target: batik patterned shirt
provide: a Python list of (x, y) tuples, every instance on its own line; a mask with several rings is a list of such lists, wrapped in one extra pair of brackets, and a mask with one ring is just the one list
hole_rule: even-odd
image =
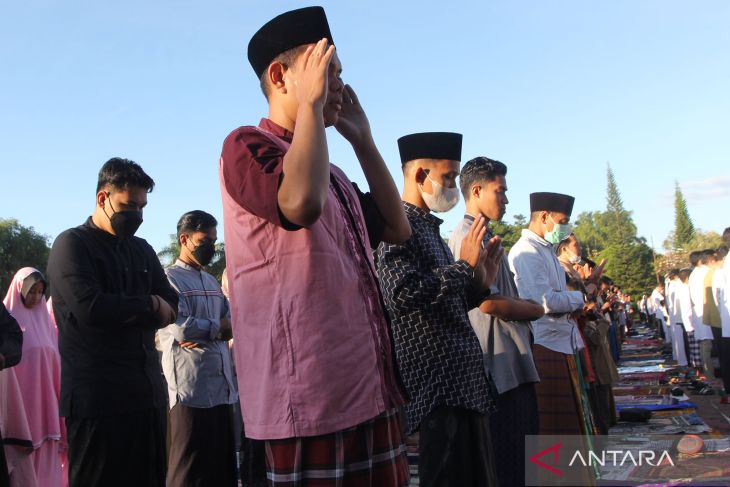
[(468, 318), (468, 310), (479, 304), (488, 293), (476, 293), (473, 289), (474, 269), (464, 260), (455, 261), (439, 231), (442, 220), (426, 211), (408, 203), (404, 203), (405, 211), (412, 229), (412, 237), (401, 245), (381, 244), (378, 249), (376, 262), (387, 308), (391, 316), (397, 363), (411, 401), (406, 407), (409, 434), (417, 430), (423, 418), (438, 406), (458, 407), (484, 413), (492, 409), (492, 396), (489, 383), (483, 367), (480, 344)]

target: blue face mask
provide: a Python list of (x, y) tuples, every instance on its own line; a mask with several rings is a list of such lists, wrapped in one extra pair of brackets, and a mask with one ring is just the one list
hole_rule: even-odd
[[(553, 230), (545, 232), (544, 239), (550, 243), (556, 245), (566, 238), (571, 235), (572, 231), (572, 224), (559, 224), (554, 222), (553, 219), (554, 225)], [(549, 215), (550, 219), (552, 220), (552, 215)]]

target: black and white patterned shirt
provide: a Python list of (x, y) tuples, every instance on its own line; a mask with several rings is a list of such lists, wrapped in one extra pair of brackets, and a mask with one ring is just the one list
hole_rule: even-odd
[(412, 237), (402, 245), (381, 244), (377, 251), (378, 274), (387, 307), (391, 317), (397, 362), (411, 401), (406, 407), (408, 423), (408, 435), (419, 429), (420, 421), (436, 407), (441, 405), (459, 407), (484, 413), (493, 409), (489, 383), (483, 367), (482, 353), (478, 339), (470, 324), (467, 312), (484, 298), (485, 294), (477, 295), (472, 289), (474, 271), (464, 260), (455, 261), (439, 231), (442, 220), (422, 209), (404, 202), (405, 211), (412, 229)]

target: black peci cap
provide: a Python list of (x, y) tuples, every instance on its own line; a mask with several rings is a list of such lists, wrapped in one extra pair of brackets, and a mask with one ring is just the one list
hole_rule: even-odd
[(315, 43), (324, 38), (333, 43), (332, 37), (324, 9), (318, 6), (313, 6), (290, 11), (279, 15), (268, 22), (255, 33), (248, 44), (248, 59), (256, 74), (259, 79), (271, 62), (280, 54), (291, 49), (302, 45)]
[(570, 216), (572, 213), (575, 198), (572, 196), (556, 193), (546, 192), (538, 192), (530, 194), (530, 212), (543, 211), (551, 211), (563, 213)]
[(462, 139), (462, 134), (447, 132), (424, 132), (422, 133), (416, 133), (404, 136), (398, 139), (398, 145), (402, 164), (417, 159), (441, 159), (461, 161)]

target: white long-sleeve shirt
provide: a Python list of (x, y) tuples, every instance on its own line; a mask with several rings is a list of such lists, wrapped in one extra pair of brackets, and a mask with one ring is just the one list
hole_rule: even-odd
[(704, 324), (703, 320), (705, 296), (705, 287), (704, 280), (706, 275), (709, 270), (707, 266), (701, 265), (694, 268), (691, 273), (688, 281), (693, 308), (695, 337), (698, 340), (710, 340), (714, 338), (710, 326)]
[(670, 326), (677, 324), (682, 322), (681, 315), (679, 311), (677, 303), (676, 288), (677, 283), (682, 282), (678, 279), (671, 279), (665, 286), (665, 303), (668, 314), (669, 322)]
[(664, 308), (661, 301), (666, 300), (664, 296), (656, 287), (652, 292), (650, 297), (651, 309), (654, 314), (655, 318), (660, 320), (663, 322), (665, 321), (665, 317)]
[(677, 281), (675, 284), (675, 302), (681, 318), (681, 322), (687, 332), (695, 332), (694, 325), (696, 322), (696, 318), (693, 310), (689, 287), (687, 283)]
[(520, 298), (533, 300), (542, 304), (546, 314), (533, 323), (534, 342), (554, 351), (571, 355), (575, 350), (583, 348), (584, 344), (576, 325), (568, 314), (583, 307), (584, 301), (582, 291), (567, 291), (565, 272), (558, 260), (551, 244), (528, 229), (523, 229), (520, 238), (511, 249), (508, 260)]

